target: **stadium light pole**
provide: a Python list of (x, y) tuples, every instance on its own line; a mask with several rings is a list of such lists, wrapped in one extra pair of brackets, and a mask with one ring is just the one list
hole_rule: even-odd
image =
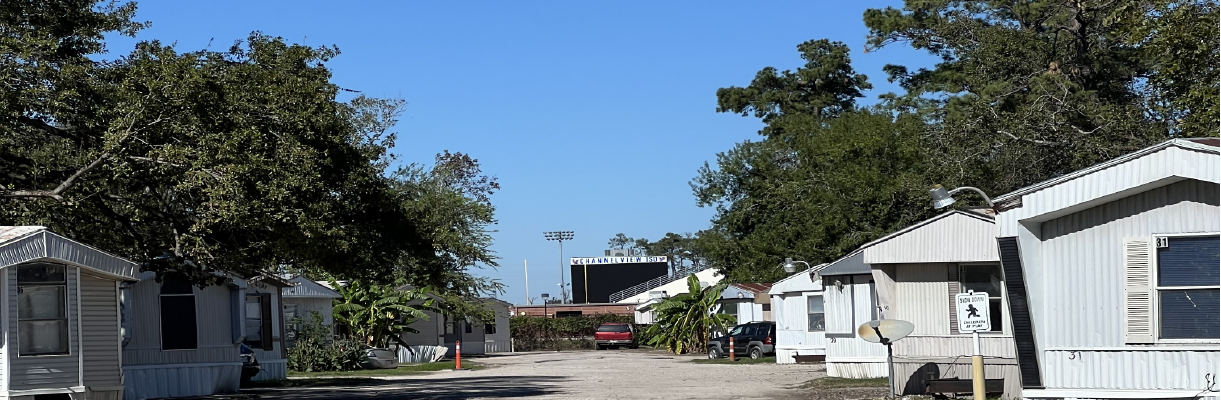
[(564, 271), (563, 253), (562, 246), (563, 241), (573, 239), (574, 235), (574, 231), (548, 231), (543, 233), (547, 241), (559, 241), (561, 284), (561, 304), (565, 304), (568, 299), (568, 292), (566, 291)]

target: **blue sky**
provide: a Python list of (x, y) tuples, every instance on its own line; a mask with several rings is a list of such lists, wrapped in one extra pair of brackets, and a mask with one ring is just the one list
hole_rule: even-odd
[[(715, 113), (716, 88), (747, 85), (761, 67), (792, 69), (802, 65), (795, 46), (809, 39), (827, 38), (848, 43), (856, 70), (869, 76), (875, 87), (864, 103), (898, 88), (886, 82), (881, 67), (889, 62), (922, 67), (936, 61), (926, 54), (898, 46), (864, 54), (864, 10), (900, 3), (896, 1), (642, 2), (557, 2), (241, 1), (140, 1), (137, 19), (153, 22), (137, 39), (175, 42), (181, 51), (202, 49), (210, 42), (218, 50), (256, 30), (310, 46), (337, 45), (343, 54), (328, 64), (338, 85), (373, 96), (406, 99), (408, 106), (398, 125), (396, 153), (401, 161), (431, 164), (434, 155), (444, 150), (469, 154), (503, 185), (494, 198), (499, 221), (493, 249), (501, 256), (500, 267), (476, 272), (499, 279), (509, 287), (501, 298), (514, 303), (525, 302), (523, 259), (530, 262), (530, 295), (558, 294), (560, 262), (556, 243), (543, 240), (543, 230), (575, 230), (575, 240), (565, 243), (564, 256), (599, 256), (614, 233), (656, 239), (668, 232), (695, 232), (707, 227), (714, 210), (697, 207), (688, 183), (702, 164), (741, 141), (756, 138), (761, 124), (754, 118)], [(131, 40), (110, 40), (111, 55), (129, 52)]]

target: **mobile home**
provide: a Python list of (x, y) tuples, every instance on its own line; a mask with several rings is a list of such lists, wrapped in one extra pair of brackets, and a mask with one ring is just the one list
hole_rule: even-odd
[(0, 275), (6, 283), (0, 287), (0, 324), (6, 332), (0, 351), (4, 367), (0, 374), (0, 397), (11, 399), (32, 399), (36, 396), (67, 396), (84, 399), (123, 399), (124, 377), (121, 369), (119, 289), (121, 283), (135, 280), (136, 264), (58, 235), (40, 226), (0, 226)]
[(773, 284), (768, 292), (771, 297), (772, 310), (777, 325), (776, 362), (782, 364), (796, 363), (795, 357), (801, 355), (826, 355), (826, 340), (825, 336), (826, 316), (824, 310), (824, 289), (821, 278), (812, 269), (796, 273)]

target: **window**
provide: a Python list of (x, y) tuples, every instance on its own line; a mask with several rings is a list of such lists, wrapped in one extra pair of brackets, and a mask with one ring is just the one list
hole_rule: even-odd
[(1192, 236), (1188, 237), (1160, 237), (1156, 239), (1156, 296), (1159, 339), (1221, 339), (1221, 295), (1221, 271), (1218, 267), (1221, 262), (1221, 240), (1216, 236)]
[(21, 265), (18, 269), (18, 306), (19, 356), (68, 354), (68, 328), (66, 308), (66, 272), (64, 266), (51, 264)]
[(245, 309), (245, 336), (244, 343), (252, 348), (259, 348), (265, 350), (274, 350), (274, 344), (272, 336), (272, 326), (271, 299), (270, 294), (264, 293), (246, 294)]
[(822, 300), (822, 296), (806, 296), (807, 302), (808, 328), (808, 332), (818, 332), (825, 331), (825, 320), (824, 305)]
[(161, 286), (160, 301), (160, 317), (162, 350), (191, 350), (197, 348), (198, 336), (196, 317), (195, 299), (192, 286), (185, 278), (178, 276), (166, 276)]
[(466, 323), (463, 323), (464, 327), (464, 332), (469, 334), (474, 332), (473, 331), (472, 323), (468, 322), (464, 322)]
[(959, 275), (960, 285), (960, 293), (966, 293), (972, 291), (979, 293), (987, 292), (989, 300), (989, 314), (991, 325), (991, 332), (1003, 332), (1002, 290), (1003, 282), (1000, 265), (965, 265), (960, 267)]
[(496, 324), (494, 323), (486, 323), (484, 326), (485, 334), (488, 335), (495, 334), (496, 332)]
[(738, 316), (739, 304), (735, 302), (728, 302), (724, 303), (721, 303), (718, 311), (716, 312), (723, 314), (731, 315), (734, 317), (734, 321), (740, 322)]

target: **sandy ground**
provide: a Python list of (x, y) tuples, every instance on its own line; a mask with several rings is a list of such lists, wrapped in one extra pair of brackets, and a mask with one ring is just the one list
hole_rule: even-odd
[(557, 399), (799, 399), (823, 397), (796, 387), (810, 380), (824, 376), (823, 365), (729, 364), (699, 364), (691, 362), (694, 356), (674, 356), (654, 349), (624, 350), (514, 353), (484, 357), (476, 360), (489, 368), (476, 371), (448, 371), (392, 378), (360, 381), (359, 386), (269, 389), (249, 391), (264, 399), (491, 399), (512, 398)]

